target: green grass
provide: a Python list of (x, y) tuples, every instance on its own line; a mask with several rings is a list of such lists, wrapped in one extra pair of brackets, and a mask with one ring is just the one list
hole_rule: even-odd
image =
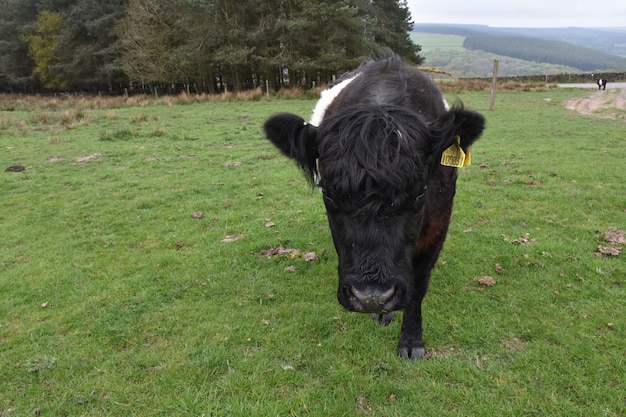
[[(315, 102), (309, 100), (152, 102), (112, 103), (19, 102), (6, 97), (1, 105), (0, 128), (0, 416), (54, 415), (59, 416), (203, 415), (208, 416), (403, 416), (418, 415), (441, 416), (620, 416), (626, 414), (624, 387), (626, 256), (602, 257), (595, 254), (608, 228), (626, 229), (624, 121), (581, 116), (563, 108), (561, 102), (587, 93), (570, 89), (535, 93), (498, 93), (495, 112), (488, 112), (489, 93), (461, 94), (467, 106), (485, 112), (489, 127), (473, 149), (473, 166), (461, 170), (452, 225), (425, 303), (425, 336), (429, 358), (416, 362), (403, 362), (395, 355), (400, 320), (383, 329), (366, 316), (343, 311), (336, 300), (336, 257), (318, 192), (311, 192), (301, 174), (263, 138), (259, 126), (273, 112), (290, 111), (308, 117)], [(317, 254), (319, 261), (307, 262), (302, 255), (259, 256), (262, 250), (280, 245)], [(492, 287), (478, 285), (476, 278), (488, 275), (496, 280)], [(3, 172), (11, 164), (29, 167), (25, 172)]]

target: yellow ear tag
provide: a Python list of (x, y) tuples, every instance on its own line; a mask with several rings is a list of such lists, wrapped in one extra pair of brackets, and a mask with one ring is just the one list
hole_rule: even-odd
[(465, 166), (470, 166), (471, 164), (471, 154), (469, 150), (468, 149), (465, 153), (464, 167)]
[(465, 166), (469, 166), (471, 163), (471, 156), (470, 151), (464, 152), (460, 145), (460, 137), (458, 134), (456, 137), (456, 143), (454, 143), (448, 148), (442, 152), (441, 164), (445, 166), (455, 167), (459, 168)]

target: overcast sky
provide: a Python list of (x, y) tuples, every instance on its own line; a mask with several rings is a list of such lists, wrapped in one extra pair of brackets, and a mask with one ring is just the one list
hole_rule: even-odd
[(408, 4), (414, 23), (441, 23), (480, 24), (496, 27), (568, 27), (572, 26), (581, 27), (626, 27), (626, 0), (604, 0), (600, 1), (564, 0), (482, 0), (478, 1), (460, 0), (408, 0)]

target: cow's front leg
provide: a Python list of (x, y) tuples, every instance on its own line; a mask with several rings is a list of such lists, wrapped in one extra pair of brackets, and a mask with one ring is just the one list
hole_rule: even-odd
[(436, 260), (436, 256), (420, 257), (413, 260), (414, 272), (414, 291), (409, 304), (405, 307), (404, 312), (398, 349), (398, 353), (400, 357), (406, 360), (413, 360), (421, 358), (425, 356), (425, 344), (423, 340), (422, 315), (422, 302), (427, 292), (429, 283), (430, 273)]
[(422, 327), (421, 304), (421, 300), (406, 309), (403, 318), (401, 334), (398, 346), (398, 354), (402, 359), (409, 360), (415, 360), (424, 357), (425, 353), (425, 344), (422, 337)]
[(427, 292), (431, 272), (434, 267), (446, 237), (452, 211), (452, 204), (455, 191), (456, 171), (441, 166), (442, 170), (428, 186), (428, 190), (434, 193), (427, 197), (425, 214), (421, 232), (412, 259), (414, 286), (409, 303), (404, 309), (404, 313), (398, 349), (398, 355), (404, 359), (413, 360), (425, 357), (425, 345), (422, 335), (422, 302)]
[(402, 323), (401, 332), (398, 348), (398, 354), (402, 359), (409, 360), (415, 360), (424, 357), (425, 353), (425, 345), (422, 334), (422, 301), (425, 295), (428, 284), (428, 279), (426, 276), (425, 288), (420, 290), (416, 289), (414, 296), (407, 307), (405, 307)]

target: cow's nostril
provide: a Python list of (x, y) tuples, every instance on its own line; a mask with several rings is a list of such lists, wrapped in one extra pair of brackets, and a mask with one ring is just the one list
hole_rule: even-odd
[(385, 311), (393, 311), (398, 303), (397, 290), (395, 286), (390, 287), (385, 290), (376, 287), (366, 286), (360, 288), (355, 286), (343, 286), (344, 295), (350, 302), (352, 308), (357, 311), (377, 313)]
[(367, 288), (359, 290), (355, 287), (351, 287), (351, 291), (354, 296), (358, 300), (364, 303), (367, 303), (371, 301), (378, 302), (383, 304), (390, 300), (394, 296), (396, 289), (395, 291), (395, 286), (386, 290), (388, 291), (381, 292)]
[(343, 296), (347, 299), (351, 298), (353, 296), (352, 287), (348, 285), (343, 287), (342, 286)]

